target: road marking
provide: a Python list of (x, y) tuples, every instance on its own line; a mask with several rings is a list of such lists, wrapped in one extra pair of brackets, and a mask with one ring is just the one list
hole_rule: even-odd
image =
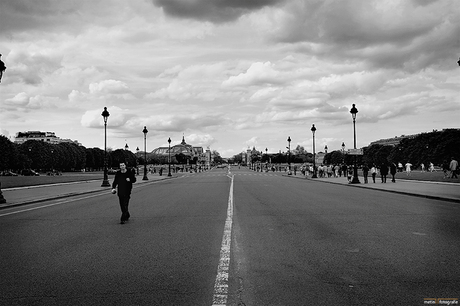
[(228, 280), (230, 261), (231, 239), (232, 232), (233, 214), (233, 185), (234, 175), (228, 177), (231, 178), (231, 182), (229, 196), (227, 212), (227, 216), (225, 224), (222, 242), (221, 246), (220, 257), (214, 288), (213, 302), (212, 306), (224, 306), (227, 304), (228, 292)]

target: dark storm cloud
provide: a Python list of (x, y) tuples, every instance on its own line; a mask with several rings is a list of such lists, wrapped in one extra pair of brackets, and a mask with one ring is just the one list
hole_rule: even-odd
[(95, 23), (102, 26), (116, 24), (120, 21), (115, 17), (117, 8), (101, 1), (85, 0), (78, 1), (56, 0), (42, 0), (38, 1), (30, 0), (0, 0), (0, 36), (4, 36), (13, 35), (19, 32), (29, 32), (33, 31), (74, 33), (78, 33), (83, 29), (88, 27)]
[(268, 6), (274, 6), (285, 2), (285, 0), (191, 0), (152, 0), (155, 5), (163, 8), (166, 14), (177, 17), (194, 19), (204, 21), (209, 21), (215, 23), (220, 23), (232, 21), (237, 19), (242, 15), (262, 8)]

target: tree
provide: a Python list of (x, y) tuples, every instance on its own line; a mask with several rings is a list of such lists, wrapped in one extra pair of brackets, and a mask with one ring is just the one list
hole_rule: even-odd
[(213, 150), (212, 153), (213, 159), (215, 163), (219, 164), (223, 162), (223, 160), (221, 156), (220, 157), (220, 153), (215, 150)]
[(2, 135), (0, 135), (0, 170), (8, 170), (13, 168), (15, 164), (17, 164), (18, 160), (18, 156), (17, 147), (6, 137)]
[(331, 164), (335, 165), (340, 164), (342, 164), (344, 161), (344, 155), (341, 151), (335, 150), (337, 151), (333, 151), (326, 154), (324, 158), (324, 163), (328, 165)]
[(137, 165), (136, 156), (130, 151), (122, 149), (118, 149), (114, 151), (113, 150), (110, 154), (111, 156), (111, 160), (110, 167), (114, 168), (118, 168), (120, 163), (125, 162), (129, 167), (133, 167)]
[(232, 161), (233, 159), (233, 163), (239, 164), (243, 163), (243, 153), (239, 153), (239, 154), (233, 156)]

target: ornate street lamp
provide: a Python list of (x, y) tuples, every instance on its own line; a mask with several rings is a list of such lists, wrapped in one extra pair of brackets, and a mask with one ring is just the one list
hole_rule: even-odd
[(314, 124), (313, 124), (311, 129), (313, 136), (313, 173), (312, 178), (317, 178), (316, 169), (316, 163), (315, 146), (315, 136), (316, 128)]
[(346, 161), (344, 161), (345, 157), (345, 147), (346, 147), (344, 143), (344, 141), (341, 146), (342, 147), (342, 151), (343, 163)]
[(291, 139), (289, 135), (287, 140), (288, 142), (288, 148), (287, 146), (288, 152), (288, 175), (289, 175), (293, 174), (291, 172), (290, 155), (290, 147)]
[(137, 175), (139, 175), (139, 155), (138, 157), (139, 153), (139, 149), (140, 150), (138, 146), (136, 149), (136, 161)]
[(144, 137), (144, 173), (143, 180), (148, 180), (147, 173), (147, 166), (146, 149), (146, 136), (148, 132), (148, 131), (145, 125), (143, 131)]
[(168, 160), (168, 177), (169, 177), (173, 176), (171, 174), (171, 166), (170, 168), (171, 160), (171, 155), (170, 150), (171, 146), (170, 148), (171, 139), (169, 137), (168, 140), (168, 151), (169, 155)]
[(104, 150), (104, 176), (103, 181), (101, 187), (109, 187), (111, 186), (108, 180), (107, 163), (107, 131), (106, 133), (107, 127), (107, 122), (108, 118), (110, 115), (108, 111), (107, 112), (107, 107), (104, 107), (104, 110), (101, 115), (103, 116), (104, 122), (104, 128), (105, 134), (104, 141), (105, 139)]
[(328, 147), (327, 146), (326, 144), (324, 150), (325, 148), (325, 154), (327, 154)]
[[(352, 104), (352, 108), (351, 108), (350, 112), (352, 115), (353, 122), (354, 138), (354, 149), (356, 149), (356, 128), (355, 126), (356, 116), (358, 112), (357, 107), (356, 109), (355, 104)], [(360, 182), (358, 178), (357, 169), (357, 157), (355, 153), (354, 157), (354, 161), (353, 178), (351, 182), (353, 184), (359, 184)]]
[(129, 146), (127, 144), (127, 142), (124, 148), (126, 152), (129, 148)]

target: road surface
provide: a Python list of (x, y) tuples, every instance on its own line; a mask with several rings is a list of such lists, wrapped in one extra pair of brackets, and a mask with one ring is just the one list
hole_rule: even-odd
[(229, 172), (225, 169), (216, 169), (209, 172), (180, 175), (174, 179), (134, 186), (130, 207), (131, 219), (127, 224), (119, 224), (120, 213), (116, 196), (109, 194), (91, 194), (1, 210), (0, 217), (1, 260), (0, 305), (216, 305), (220, 303), (230, 305), (423, 305), (428, 298), (460, 298), (460, 215), (459, 204), (283, 176), (279, 173), (263, 173), (235, 167)]

